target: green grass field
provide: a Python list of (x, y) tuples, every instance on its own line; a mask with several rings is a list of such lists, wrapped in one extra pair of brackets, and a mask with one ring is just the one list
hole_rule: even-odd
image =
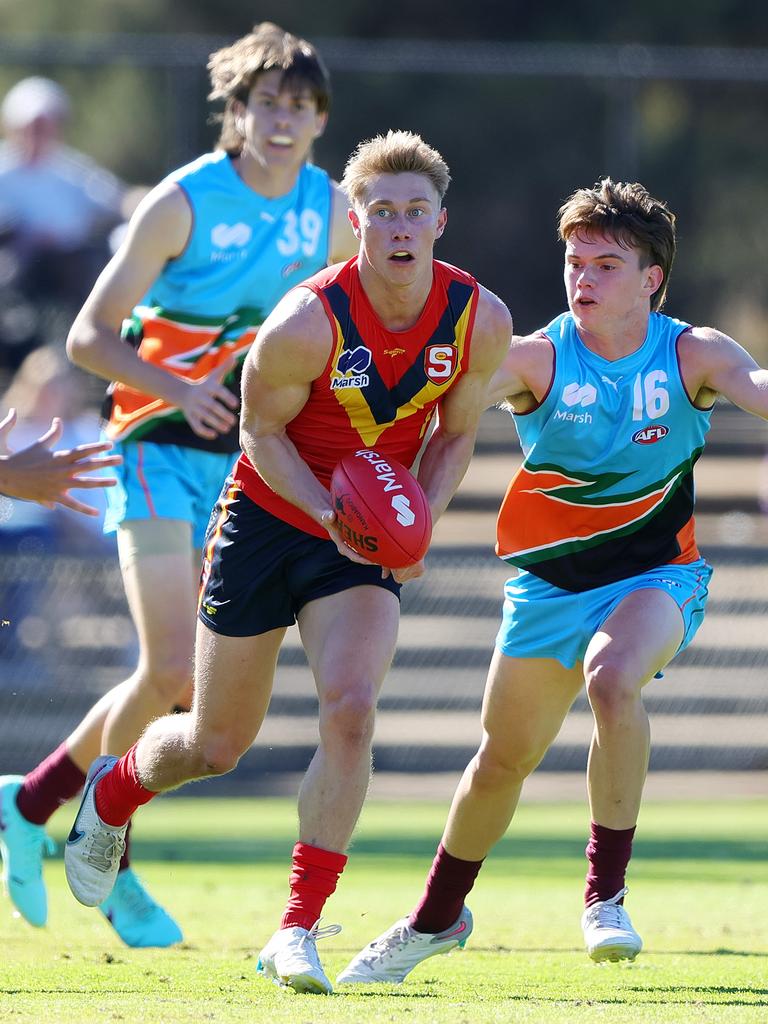
[[(489, 858), (470, 900), (476, 929), (467, 950), (426, 961), (402, 986), (344, 991), (329, 998), (283, 992), (254, 974), (258, 950), (275, 929), (287, 890), (288, 863), (295, 832), (293, 802), (164, 798), (143, 809), (133, 846), (138, 871), (182, 922), (187, 941), (177, 949), (133, 951), (122, 945), (98, 912), (79, 907), (67, 890), (60, 858), (46, 863), (50, 908), (49, 927), (38, 932), (12, 916), (7, 900), (0, 902), (0, 1022), (46, 1024), (219, 1022), (429, 1024), (581, 1024), (585, 1022), (764, 1024), (768, 1019), (768, 801), (648, 805), (644, 810), (631, 869), (628, 909), (647, 946), (635, 964), (594, 966), (582, 951), (579, 927), (587, 814), (583, 806), (542, 804), (522, 807), (510, 833)], [(331, 979), (353, 953), (411, 907), (419, 892), (444, 820), (446, 805), (377, 803), (367, 806), (344, 879), (327, 909), (326, 923), (340, 921), (345, 931), (319, 946)], [(51, 826), (56, 839), (63, 839), (75, 810), (70, 807), (58, 813)]]

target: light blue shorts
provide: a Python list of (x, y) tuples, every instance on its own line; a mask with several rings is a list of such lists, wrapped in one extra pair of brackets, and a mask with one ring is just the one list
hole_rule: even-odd
[(224, 482), (238, 454), (213, 452), (173, 445), (126, 441), (114, 444), (114, 452), (123, 456), (123, 464), (108, 471), (119, 479), (115, 487), (106, 489), (108, 507), (105, 516), (104, 533), (113, 533), (124, 520), (162, 518), (181, 520), (192, 524), (193, 547), (202, 548), (208, 521)]
[(506, 656), (532, 658), (553, 658), (569, 669), (583, 659), (589, 642), (604, 622), (626, 596), (640, 589), (661, 589), (670, 595), (680, 608), (684, 623), (684, 638), (676, 654), (685, 649), (692, 640), (703, 620), (712, 569), (702, 558), (686, 565), (668, 564), (611, 584), (577, 593), (560, 589), (525, 571), (506, 582), (502, 623), (496, 638), (496, 647)]

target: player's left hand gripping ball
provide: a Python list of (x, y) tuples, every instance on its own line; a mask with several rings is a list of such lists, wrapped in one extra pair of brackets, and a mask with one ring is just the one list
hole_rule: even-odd
[(362, 449), (344, 457), (333, 471), (330, 489), (337, 525), (345, 542), (354, 550), (370, 561), (391, 569), (400, 569), (414, 565), (424, 557), (431, 539), (432, 526), (431, 513), (425, 493), (418, 482), (405, 466), (370, 449)]

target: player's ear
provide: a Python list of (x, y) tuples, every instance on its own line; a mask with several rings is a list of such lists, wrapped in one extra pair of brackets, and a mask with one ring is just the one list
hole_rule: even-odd
[(351, 225), (354, 234), (357, 239), (361, 238), (360, 224), (359, 217), (355, 209), (351, 206), (347, 211), (347, 216)]
[(234, 99), (231, 105), (231, 111), (235, 128), (244, 139), (245, 135), (245, 116), (246, 108), (244, 103), (240, 100)]
[(314, 134), (314, 138), (318, 138), (322, 136), (326, 128), (328, 120), (328, 112), (323, 112), (321, 113), (317, 113), (316, 117)]
[(647, 268), (645, 276), (644, 287), (650, 297), (656, 293), (663, 283), (664, 275), (662, 268), (659, 265), (655, 264)]
[(440, 238), (444, 232), (447, 222), (447, 211), (444, 207), (440, 209), (437, 220), (436, 233), (436, 238)]

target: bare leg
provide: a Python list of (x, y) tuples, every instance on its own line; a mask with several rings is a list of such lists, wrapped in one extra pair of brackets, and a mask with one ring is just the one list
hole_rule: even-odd
[(632, 828), (637, 822), (650, 751), (650, 727), (641, 694), (642, 688), (674, 656), (683, 638), (683, 621), (678, 606), (666, 592), (656, 589), (644, 589), (633, 592), (624, 599), (594, 636), (585, 653), (584, 673), (595, 722), (589, 757), (588, 780), (592, 821), (611, 829), (620, 830)]
[(442, 839), (443, 847), (454, 857), (467, 861), (480, 861), (504, 834), (515, 812), (524, 780), (536, 767), (555, 738), (568, 711), (582, 686), (580, 669), (566, 669), (556, 660), (511, 658), (495, 650), (489, 671), (482, 709), (483, 738), (478, 752), (467, 767), (455, 793)]
[(229, 637), (216, 634), (198, 622), (195, 661), (195, 688), (192, 710), (186, 714), (169, 715), (152, 722), (139, 741), (136, 752), (136, 766), (141, 783), (153, 792), (165, 791), (193, 779), (224, 773), (234, 768), (242, 754), (250, 747), (260, 728), (269, 703), (276, 661), (285, 630), (281, 628), (253, 637)]
[(399, 621), (399, 603), (391, 592), (376, 586), (361, 586), (311, 602), (299, 614), (299, 623), (302, 639), (315, 679), (320, 703), (319, 720), (320, 743), (302, 783), (299, 795), (300, 841), (330, 851), (343, 852), (347, 847), (360, 813), (369, 786), (375, 709), (379, 691), (393, 656)]
[(104, 724), (103, 752), (120, 755), (132, 745), (150, 720), (168, 712), (176, 702), (189, 697), (195, 630), (195, 596), (200, 561), (191, 543), (191, 524), (172, 520), (128, 522), (119, 531), (121, 566), (126, 594), (139, 639), (140, 649), (139, 663), (133, 675), (115, 690)]

